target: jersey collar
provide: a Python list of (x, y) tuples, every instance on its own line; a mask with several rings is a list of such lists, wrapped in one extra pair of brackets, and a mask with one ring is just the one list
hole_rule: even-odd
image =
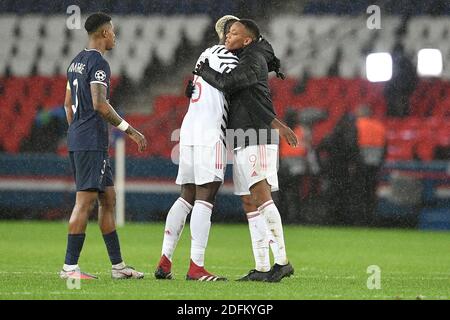
[(86, 48), (83, 50), (88, 51), (95, 51), (101, 54), (102, 56), (102, 54), (99, 50), (95, 49), (88, 49)]

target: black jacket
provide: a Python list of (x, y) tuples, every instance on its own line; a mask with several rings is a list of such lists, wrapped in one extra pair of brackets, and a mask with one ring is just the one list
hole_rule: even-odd
[[(272, 64), (275, 57), (272, 46), (266, 40), (262, 39), (251, 44), (236, 54), (240, 58), (238, 66), (230, 72), (221, 74), (207, 65), (203, 67), (200, 75), (205, 81), (226, 94), (230, 102), (230, 111), (228, 123), (228, 129), (236, 130), (241, 129), (245, 131), (249, 129), (253, 129), (257, 132), (264, 129), (267, 134), (263, 135), (257, 135), (257, 141), (252, 141), (247, 137), (245, 140), (245, 146), (256, 144), (278, 144), (278, 136), (271, 137), (271, 122), (276, 116), (271, 99), (268, 84), (268, 73), (275, 70), (269, 70), (268, 65)], [(234, 142), (235, 147), (243, 146), (237, 138)]]

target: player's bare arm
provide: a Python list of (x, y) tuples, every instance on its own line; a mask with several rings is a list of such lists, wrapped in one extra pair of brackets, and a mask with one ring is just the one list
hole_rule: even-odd
[(93, 106), (96, 111), (107, 121), (114, 126), (117, 127), (123, 120), (117, 113), (109, 103), (106, 98), (107, 90), (105, 86), (94, 82), (91, 86), (91, 91), (93, 102)]
[(285, 124), (277, 118), (274, 118), (271, 124), (271, 127), (279, 131), (279, 135), (288, 142), (289, 145), (293, 147), (297, 147), (298, 143), (298, 138), (291, 128), (290, 128)]
[(69, 125), (72, 123), (73, 119), (72, 101), (71, 94), (70, 86), (68, 85), (67, 84), (65, 99), (64, 106), (66, 114), (66, 118)]
[[(106, 98), (107, 91), (105, 86), (101, 84), (97, 83), (91, 83), (91, 93), (93, 101), (93, 106), (96, 111), (108, 122), (114, 126), (119, 127), (124, 121), (117, 113), (112, 106), (111, 106)], [(140, 132), (135, 129), (129, 124), (125, 131), (128, 136), (137, 144), (140, 152), (144, 151), (147, 147), (147, 142), (145, 137)]]

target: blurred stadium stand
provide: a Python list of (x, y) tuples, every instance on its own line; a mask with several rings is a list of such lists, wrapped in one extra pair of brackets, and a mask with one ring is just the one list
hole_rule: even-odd
[(423, 1), (413, 0), (384, 0), (380, 1), (362, 0), (349, 1), (341, 0), (311, 0), (306, 3), (304, 7), (303, 13), (306, 14), (321, 15), (325, 14), (340, 15), (359, 15), (366, 10), (367, 7), (374, 4), (379, 5), (392, 15), (410, 15), (439, 14), (450, 14), (450, 6), (448, 1), (438, 0)]
[(185, 14), (189, 15), (196, 14), (206, 14), (215, 17), (222, 16), (231, 12), (238, 13), (242, 16), (247, 16), (251, 13), (261, 15), (273, 8), (279, 1), (266, 0), (264, 6), (257, 0), (228, 0), (220, 1), (198, 0), (99, 0), (95, 1), (87, 0), (60, 0), (62, 1), (36, 0), (31, 1), (25, 0), (2, 0), (0, 3), (0, 12), (11, 13), (21, 15), (35, 13), (49, 15), (64, 13), (69, 6), (76, 5), (80, 7), (83, 12), (91, 12), (102, 11), (116, 15), (161, 15), (163, 16)]
[[(289, 77), (283, 81), (273, 77), (270, 80), (273, 102), (281, 118), (288, 107), (297, 110), (314, 107), (327, 111), (328, 119), (315, 125), (313, 134), (316, 145), (329, 133), (341, 116), (363, 104), (372, 105), (377, 117), (384, 120), (388, 128), (388, 161), (392, 164), (402, 161), (420, 161), (426, 163), (445, 157), (445, 150), (450, 150), (450, 3), (446, 1), (376, 1), (382, 8), (382, 30), (369, 30), (366, 26), (366, 9), (372, 1), (287, 1), (283, 2), (269, 1), (263, 9), (256, 1), (222, 1), (184, 0), (132, 1), (128, 0), (104, 1), (49, 1), (1, 0), (0, 6), (0, 150), (11, 156), (27, 150), (41, 114), (62, 106), (65, 92), (65, 71), (70, 61), (85, 45), (86, 37), (84, 30), (67, 30), (65, 10), (71, 4), (80, 5), (83, 14), (100, 10), (112, 13), (117, 35), (117, 47), (106, 55), (113, 72), (113, 104), (124, 113), (128, 120), (150, 138), (150, 148), (141, 155), (131, 143), (127, 143), (127, 155), (135, 158), (170, 159), (175, 142), (171, 140), (172, 133), (179, 127), (189, 104), (183, 94), (184, 86), (201, 51), (216, 42), (213, 25), (216, 17), (231, 13), (241, 16), (250, 16), (258, 21), (282, 62), (282, 68)], [(372, 83), (366, 80), (365, 59), (370, 52), (392, 52), (396, 44), (402, 44), (408, 57), (416, 66), (418, 49), (435, 48), (441, 51), (444, 65), (442, 76), (432, 78), (420, 78), (415, 89), (409, 97), (409, 115), (401, 118), (386, 117), (387, 104), (384, 94), (385, 83)], [(56, 147), (38, 151), (56, 152), (61, 156), (66, 156), (65, 135), (54, 137)]]
[[(414, 17), (409, 20), (407, 31), (402, 37), (395, 33), (400, 24), (400, 17), (385, 18), (385, 27), (377, 32), (360, 26), (365, 23), (364, 17), (354, 18), (334, 16), (280, 16), (270, 20), (268, 35), (290, 78), (284, 81), (272, 77), (271, 82), (274, 104), (281, 117), (287, 107), (298, 109), (314, 106), (327, 110), (329, 117), (328, 122), (319, 124), (315, 133), (315, 142), (319, 142), (342, 114), (364, 104), (372, 105), (377, 116), (382, 118), (386, 113), (386, 104), (383, 94), (383, 83), (371, 83), (365, 80), (364, 58), (367, 52), (376, 50), (381, 42), (386, 50), (391, 50), (395, 42), (401, 41), (407, 51), (416, 52), (421, 48), (430, 46), (440, 48), (444, 58), (444, 71), (440, 79), (421, 79), (410, 99), (410, 118), (389, 120), (389, 160), (406, 160), (419, 159), (428, 161), (433, 159), (433, 148), (438, 145), (448, 147), (449, 128), (444, 119), (450, 115), (450, 68), (449, 23), (444, 18), (426, 17)], [(45, 16), (33, 14), (24, 16), (2, 15), (0, 21), (1, 57), (0, 78), (0, 115), (7, 120), (0, 125), (0, 143), (6, 152), (18, 152), (21, 140), (29, 134), (38, 107), (51, 108), (62, 104), (64, 96), (64, 72), (71, 58), (82, 48), (85, 41), (85, 33), (81, 30), (68, 30), (64, 28), (65, 16)], [(202, 45), (205, 41), (205, 35), (212, 22), (210, 17), (203, 15), (188, 16), (129, 16), (115, 17), (118, 45), (108, 56), (116, 84), (124, 77), (138, 83), (144, 79), (145, 70), (151, 68), (154, 58), (167, 67), (177, 64), (177, 50), (183, 45), (182, 40), (194, 47)], [(172, 131), (180, 126), (187, 102), (181, 94), (163, 94), (154, 98), (152, 107), (142, 108), (142, 114), (154, 109), (150, 115), (128, 114), (129, 118), (140, 123), (146, 133), (167, 140)], [(170, 156), (171, 144), (158, 143), (156, 147), (143, 156)], [(11, 123), (20, 123), (13, 137), (4, 135)], [(337, 60), (337, 75), (329, 76), (330, 71)], [(172, 79), (178, 87), (182, 89), (181, 80)], [(424, 127), (420, 118), (427, 118), (428, 126)], [(298, 86), (303, 86), (303, 91), (299, 92)], [(338, 61), (338, 56), (346, 57)]]

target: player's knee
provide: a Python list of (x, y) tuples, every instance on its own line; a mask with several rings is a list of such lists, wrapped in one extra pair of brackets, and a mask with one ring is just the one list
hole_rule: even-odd
[(114, 208), (116, 204), (116, 196), (105, 199), (99, 200), (99, 206), (106, 209), (114, 209)]
[(262, 205), (266, 202), (273, 199), (272, 198), (271, 193), (270, 186), (265, 180), (254, 185), (250, 188), (251, 194), (252, 199), (254, 204), (258, 207)]
[(88, 214), (81, 214), (73, 213), (69, 221), (69, 231), (72, 233), (76, 233), (74, 234), (80, 233), (84, 230), (87, 224), (88, 218)]
[(203, 193), (205, 194), (200, 194), (196, 196), (196, 200), (199, 200), (207, 202), (211, 204), (214, 204), (215, 200), (215, 194), (207, 193)]
[(266, 202), (272, 199), (266, 195), (262, 193), (261, 193), (256, 192), (252, 194), (252, 200), (255, 207), (257, 208), (261, 206)]
[(196, 194), (196, 186), (193, 184), (185, 184), (187, 185), (182, 185), (181, 190), (181, 197), (185, 200), (192, 205), (193, 205), (195, 200)]
[(75, 205), (78, 210), (84, 212), (88, 212), (92, 211), (95, 205), (95, 199), (91, 198), (87, 198), (85, 199), (77, 199), (77, 200)]
[(211, 190), (202, 190), (202, 192), (196, 192), (196, 200), (199, 200), (207, 202), (214, 205), (216, 194), (216, 192), (214, 192)]
[(256, 205), (254, 205), (253, 201), (251, 196), (241, 196), (242, 205), (245, 213), (257, 211), (257, 209)]
[(98, 199), (99, 206), (103, 208), (104, 209), (114, 209), (116, 204), (116, 194), (114, 190), (107, 190), (105, 193), (101, 194), (100, 195)]
[(212, 204), (214, 204), (216, 196), (217, 193), (221, 185), (221, 183), (209, 183), (204, 185), (196, 187), (196, 200), (200, 200), (208, 202)]

